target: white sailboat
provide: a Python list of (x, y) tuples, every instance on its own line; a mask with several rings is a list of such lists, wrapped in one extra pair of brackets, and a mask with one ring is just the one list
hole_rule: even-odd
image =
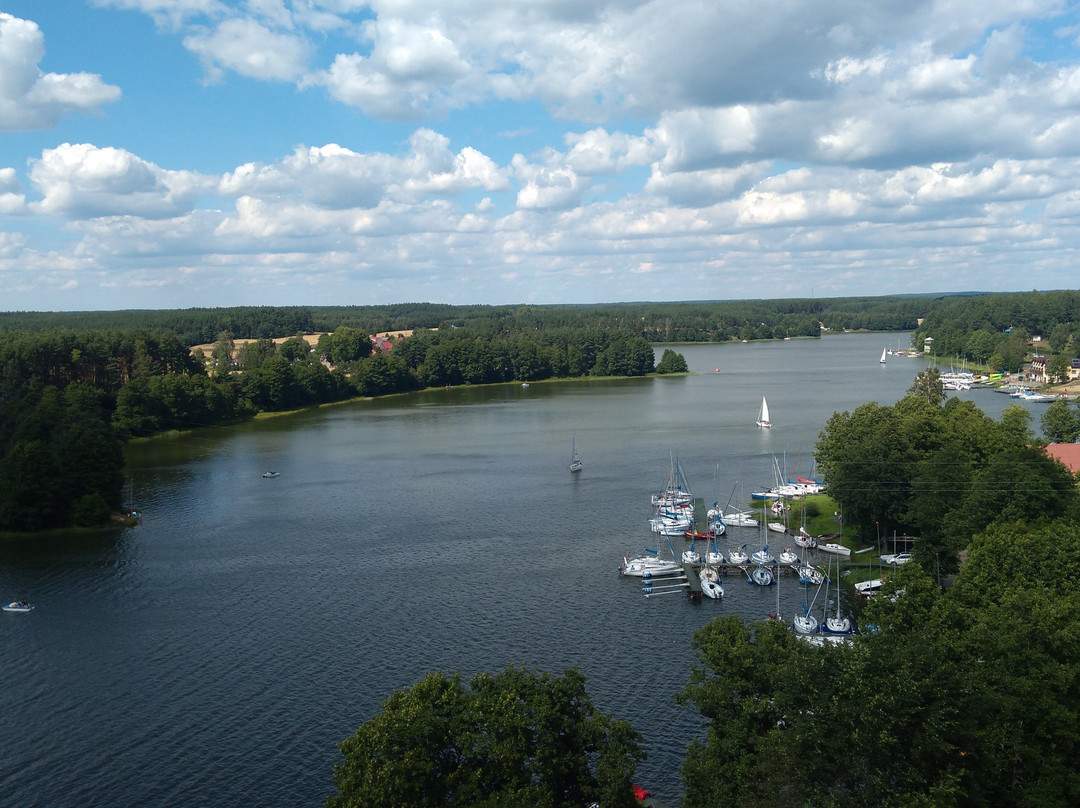
[(886, 362), (887, 348), (883, 348), (882, 355), (881, 353), (880, 363), (882, 364), (886, 364)]
[(823, 632), (832, 635), (849, 635), (854, 633), (854, 626), (849, 618), (842, 616), (841, 611), (839, 576), (839, 559), (837, 559), (837, 575), (838, 581), (836, 587), (836, 613), (834, 617), (827, 616), (821, 628)]
[(758, 427), (769, 428), (772, 426), (766, 398), (763, 396), (758, 418), (756, 422)]
[(569, 466), (569, 470), (572, 472), (577, 472), (581, 470), (583, 466), (582, 462), (580, 459), (576, 442), (576, 434), (573, 436), (571, 460)]

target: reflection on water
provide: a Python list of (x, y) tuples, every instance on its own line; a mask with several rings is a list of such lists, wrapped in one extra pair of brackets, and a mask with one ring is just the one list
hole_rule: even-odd
[[(896, 335), (855, 335), (821, 340), (679, 348), (697, 376), (456, 389), (337, 406), (128, 447), (129, 470), (141, 527), (98, 534), (39, 537), (0, 542), (0, 598), (27, 597), (39, 607), (27, 615), (2, 615), (0, 633), (7, 658), (7, 682), (0, 698), (0, 721), (21, 733), (0, 763), (0, 791), (7, 805), (311, 806), (330, 790), (337, 743), (375, 712), (391, 690), (411, 685), (430, 670), (495, 671), (517, 662), (556, 672), (575, 665), (589, 677), (588, 690), (600, 707), (639, 726), (649, 755), (637, 778), (672, 806), (680, 801), (679, 767), (687, 742), (700, 731), (697, 716), (673, 703), (694, 661), (689, 635), (715, 615), (737, 613), (754, 620), (776, 610), (777, 593), (728, 577), (725, 600), (691, 604), (682, 596), (642, 598), (640, 580), (618, 578), (619, 558), (655, 543), (647, 525), (649, 495), (663, 484), (675, 452), (697, 493), (709, 502), (773, 482), (774, 460), (808, 474), (815, 441), (828, 416), (872, 399), (890, 405), (903, 395), (924, 363), (918, 359), (878, 363), (880, 349)], [(778, 591), (785, 614), (801, 607), (803, 593), (785, 578)], [(753, 426), (761, 396), (767, 395), (775, 426), (766, 432)], [(575, 432), (585, 469), (572, 476), (566, 468)], [(755, 543), (761, 537), (748, 531), (738, 542)]]

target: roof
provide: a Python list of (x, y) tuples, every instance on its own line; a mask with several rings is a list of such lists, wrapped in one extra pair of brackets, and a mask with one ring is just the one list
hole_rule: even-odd
[(1080, 443), (1052, 443), (1047, 445), (1046, 452), (1049, 456), (1053, 457), (1068, 467), (1074, 475), (1080, 472)]

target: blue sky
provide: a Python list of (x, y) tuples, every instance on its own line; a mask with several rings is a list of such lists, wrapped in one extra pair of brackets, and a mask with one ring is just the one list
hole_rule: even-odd
[(928, 0), (906, 3), (697, 0), (245, 0), (0, 0), (0, 310), (73, 310), (242, 305), (375, 304), (418, 301), (502, 304), (693, 300), (1077, 288), (1080, 239), (1080, 15), (1072, 0)]

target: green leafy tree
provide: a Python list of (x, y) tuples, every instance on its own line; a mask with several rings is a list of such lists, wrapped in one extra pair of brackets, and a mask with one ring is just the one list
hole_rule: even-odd
[(665, 348), (660, 361), (657, 365), (655, 372), (659, 374), (682, 373), (687, 373), (689, 370), (685, 357), (669, 348)]
[(278, 351), (285, 359), (291, 362), (306, 361), (309, 357), (311, 350), (309, 345), (305, 339), (301, 336), (294, 336), (285, 340), (281, 345)]
[(231, 372), (233, 368), (234, 360), (235, 343), (233, 334), (228, 331), (222, 331), (218, 337), (215, 343), (211, 354), (216, 375), (222, 376)]
[(1080, 436), (1080, 409), (1071, 405), (1066, 399), (1060, 399), (1051, 403), (1043, 413), (1040, 420), (1040, 427), (1049, 442), (1076, 442)]
[(1052, 380), (1062, 380), (1066, 378), (1069, 370), (1069, 358), (1062, 354), (1055, 354), (1048, 360), (1047, 369), (1047, 375)]
[(459, 677), (433, 672), (409, 689), (395, 692), (384, 703), (380, 712), (339, 745), (343, 758), (335, 767), (333, 781), (338, 793), (327, 798), (326, 808), (432, 808), (441, 807), (580, 808), (594, 801), (613, 808), (629, 808), (636, 803), (630, 790), (637, 759), (641, 759), (640, 736), (627, 722), (617, 721), (597, 710), (586, 693), (584, 676), (572, 668), (559, 677), (511, 667), (498, 675), (477, 674), (466, 687)]
[(246, 343), (237, 350), (237, 360), (240, 368), (244, 370), (253, 370), (261, 366), (264, 361), (275, 354), (278, 349), (273, 340), (265, 338)]
[(1055, 354), (1061, 354), (1067, 347), (1071, 338), (1071, 331), (1068, 324), (1060, 322), (1053, 326), (1048, 336), (1048, 340), (1051, 351)]
[(946, 397), (940, 371), (935, 367), (931, 367), (926, 370), (918, 373), (914, 382), (908, 393), (924, 399), (932, 405), (940, 405), (945, 402)]

